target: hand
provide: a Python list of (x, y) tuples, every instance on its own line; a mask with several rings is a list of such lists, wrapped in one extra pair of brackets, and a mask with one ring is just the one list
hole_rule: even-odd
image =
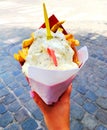
[(31, 94), (35, 102), (36, 102), (40, 109), (43, 114), (45, 123), (46, 123), (48, 129), (51, 130), (70, 130), (70, 97), (72, 86), (70, 85), (66, 91), (64, 93), (59, 99), (57, 102), (51, 105), (49, 105), (45, 104), (43, 100), (39, 97), (37, 93), (33, 92), (31, 92)]

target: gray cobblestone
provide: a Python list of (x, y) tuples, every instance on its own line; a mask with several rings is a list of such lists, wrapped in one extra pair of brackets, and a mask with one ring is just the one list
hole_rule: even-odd
[(94, 101), (99, 97), (97, 96), (96, 96), (94, 92), (90, 91), (88, 91), (85, 96), (89, 99), (93, 101)]
[(86, 114), (83, 119), (82, 122), (84, 125), (86, 127), (90, 130), (94, 130), (97, 125), (98, 124), (96, 119), (91, 115), (87, 114), (89, 115)]
[(14, 96), (12, 95), (14, 94), (10, 94), (6, 96), (5, 97), (3, 101), (4, 104), (7, 105), (11, 103), (16, 100)]
[(31, 118), (28, 119), (24, 121), (23, 123), (22, 121), (22, 126), (23, 130), (36, 130), (38, 126), (36, 122), (34, 122), (36, 121)]
[(2, 114), (6, 112), (6, 109), (4, 105), (2, 104), (0, 104), (0, 114)]
[(80, 121), (75, 121), (75, 120), (71, 122), (71, 124), (70, 129), (73, 130), (83, 130), (83, 126), (82, 123), (78, 122)]
[(12, 103), (8, 105), (8, 110), (11, 112), (17, 112), (21, 107), (19, 103), (17, 102), (19, 101), (16, 101), (12, 102)]
[(0, 82), (0, 89), (3, 89), (5, 85), (4, 84)]
[(14, 118), (15, 116), (15, 120), (19, 122), (23, 122), (24, 120), (29, 118), (29, 116), (26, 110), (24, 109), (20, 109), (20, 110), (16, 112)]
[(25, 103), (27, 104), (24, 104), (27, 109), (31, 112), (35, 111), (37, 108), (37, 106), (31, 98), (28, 102)]
[(16, 96), (19, 96), (23, 94), (24, 92), (24, 88), (23, 87), (19, 87), (15, 89), (14, 92)]
[(40, 120), (40, 122), (43, 118), (43, 115), (41, 113), (39, 109), (34, 110), (36, 111), (31, 112), (35, 119)]
[(0, 126), (4, 128), (5, 127), (10, 123), (14, 120), (13, 119), (12, 115), (8, 112), (7, 112), (2, 115), (0, 115)]
[(106, 125), (107, 125), (107, 112), (106, 111), (102, 111), (101, 109), (99, 110), (98, 110), (96, 114), (96, 118), (100, 120), (100, 121)]
[[(83, 117), (85, 113), (84, 109), (82, 108), (78, 105), (74, 104), (71, 102), (72, 106), (71, 104), (71, 118), (73, 118), (77, 120), (81, 120)], [(77, 113), (77, 111), (78, 111), (78, 112)]]
[(107, 110), (107, 98), (98, 98), (96, 102), (100, 107)]
[(15, 89), (21, 87), (21, 85), (17, 82), (15, 81), (9, 84), (8, 85), (9, 88), (14, 91)]
[(83, 105), (86, 99), (85, 97), (79, 94), (80, 95), (76, 95), (74, 98), (74, 99), (76, 102), (77, 103), (81, 106)]
[(13, 123), (13, 124), (10, 125), (6, 128), (3, 130), (21, 130), (21, 127), (20, 129), (19, 125)]
[(84, 109), (88, 112), (92, 114), (96, 112), (95, 111), (99, 108), (93, 103), (89, 102), (85, 102), (83, 106)]
[(30, 93), (25, 92), (27, 93), (24, 92), (19, 98), (20, 100), (23, 104), (29, 101), (31, 98), (29, 94)]
[(95, 92), (97, 96), (107, 98), (107, 89), (105, 88), (100, 87), (100, 88)]
[(84, 95), (87, 91), (86, 87), (82, 86), (79, 86), (77, 89), (77, 91)]
[(5, 88), (4, 88), (0, 90), (0, 97), (5, 96), (9, 94), (9, 91)]
[(99, 125), (98, 128), (97, 126), (95, 130), (107, 130), (107, 128), (102, 125)]

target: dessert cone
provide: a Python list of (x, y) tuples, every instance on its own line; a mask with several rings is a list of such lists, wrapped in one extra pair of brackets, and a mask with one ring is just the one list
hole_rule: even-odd
[[(78, 68), (76, 68), (68, 70), (51, 70), (35, 67), (37, 66), (29, 66), (28, 69), (28, 75), (26, 76), (27, 80), (29, 83), (31, 87), (31, 90), (35, 91), (42, 99), (46, 104), (51, 104), (57, 101), (59, 98), (65, 91), (72, 82), (72, 81), (83, 66), (87, 60), (88, 58), (88, 54), (87, 47), (85, 46), (78, 51), (76, 49), (78, 56), (78, 57), (80, 64)], [(59, 22), (55, 15), (52, 15), (49, 19), (50, 28), (58, 22)], [(67, 35), (67, 32), (63, 27), (62, 25), (60, 26), (63, 30), (63, 34)], [(40, 28), (45, 28), (45, 23), (41, 25)], [(23, 65), (23, 64), (24, 63), (20, 64)]]

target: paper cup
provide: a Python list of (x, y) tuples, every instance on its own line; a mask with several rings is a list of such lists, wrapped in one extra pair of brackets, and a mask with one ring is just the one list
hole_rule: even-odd
[(51, 104), (57, 101), (60, 96), (61, 96), (71, 83), (74, 78), (83, 66), (87, 60), (88, 58), (88, 54), (87, 47), (85, 46), (81, 48), (78, 52), (79, 59), (81, 64), (80, 68), (68, 70), (60, 71), (62, 70), (49, 70), (38, 68), (33, 66), (29, 66), (28, 71), (28, 79), (32, 90), (36, 92), (43, 100), (46, 104)]

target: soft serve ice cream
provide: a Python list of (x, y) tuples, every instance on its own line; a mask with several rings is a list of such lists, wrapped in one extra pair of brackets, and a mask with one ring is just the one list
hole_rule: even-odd
[[(58, 31), (55, 33), (52, 32), (53, 38), (49, 40), (46, 39), (46, 29), (40, 28), (42, 29), (37, 29), (34, 33), (35, 40), (33, 42), (29, 49), (28, 54), (26, 58), (26, 60), (23, 66), (22, 65), (22, 70), (26, 75), (28, 70), (27, 68), (30, 66), (34, 66), (45, 69), (54, 70), (66, 70), (76, 68), (78, 68), (78, 66), (77, 64), (73, 62), (73, 58), (74, 52), (72, 48), (70, 46), (63, 33)], [(48, 52), (48, 49), (50, 49), (54, 51), (54, 55), (56, 59), (57, 64), (54, 64), (52, 57), (51, 58)]]

